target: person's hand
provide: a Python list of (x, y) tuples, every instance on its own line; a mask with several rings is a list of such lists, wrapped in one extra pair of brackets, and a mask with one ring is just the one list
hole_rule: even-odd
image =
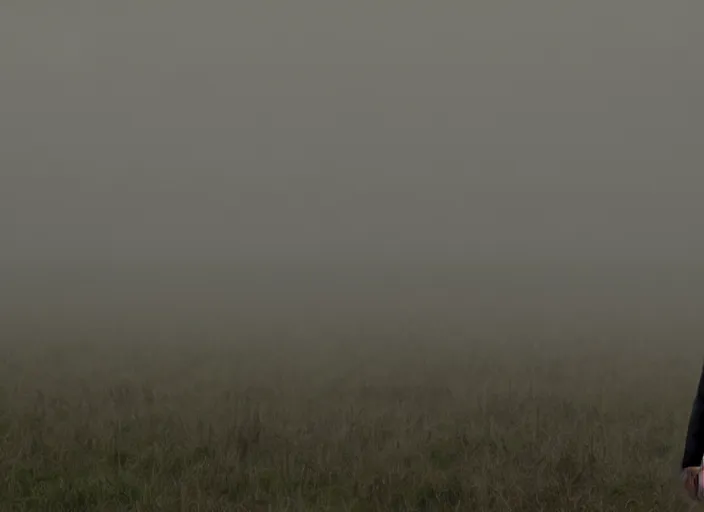
[(700, 467), (688, 467), (683, 469), (682, 473), (682, 477), (684, 484), (685, 489), (687, 493), (692, 500), (697, 500), (698, 496), (697, 481), (697, 476), (700, 470)]

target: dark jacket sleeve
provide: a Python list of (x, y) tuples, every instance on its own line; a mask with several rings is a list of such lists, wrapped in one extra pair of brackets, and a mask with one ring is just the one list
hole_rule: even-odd
[(696, 395), (693, 402), (685, 443), (685, 448), (682, 463), (682, 468), (702, 465), (702, 457), (704, 454), (704, 365), (700, 375)]

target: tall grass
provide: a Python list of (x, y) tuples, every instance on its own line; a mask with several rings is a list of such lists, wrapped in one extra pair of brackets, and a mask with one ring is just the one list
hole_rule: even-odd
[(617, 339), (597, 345), (567, 341), (549, 344), (514, 342), (502, 344), (466, 340), (416, 339), (387, 333), (382, 337), (328, 339), (260, 342), (197, 340), (174, 342), (67, 340), (24, 343), (5, 341), (0, 354), (0, 510), (56, 510), (345, 511), (559, 511), (688, 510), (676, 477), (685, 428), (700, 362), (692, 348), (671, 351)]

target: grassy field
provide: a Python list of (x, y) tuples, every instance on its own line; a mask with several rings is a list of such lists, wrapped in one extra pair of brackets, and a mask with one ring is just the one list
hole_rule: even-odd
[(45, 335), (3, 342), (0, 361), (0, 510), (324, 511), (396, 510), (401, 511), (482, 511), (689, 510), (676, 479), (685, 428), (700, 362), (696, 347), (678, 347), (613, 340), (599, 342), (507, 340), (503, 343), (414, 333), (357, 329), (307, 337), (305, 332), (255, 337), (182, 335), (181, 339), (123, 339), (118, 327), (107, 337), (91, 332), (49, 340)]

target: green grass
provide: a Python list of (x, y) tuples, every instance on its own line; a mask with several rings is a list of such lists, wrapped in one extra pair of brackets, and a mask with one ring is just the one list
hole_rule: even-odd
[(573, 342), (488, 344), (466, 340), (415, 339), (386, 332), (387, 339), (291, 341), (267, 342), (139, 342), (64, 341), (2, 345), (0, 375), (0, 510), (66, 511), (70, 510), (331, 511), (560, 511), (689, 510), (676, 480), (685, 427), (700, 364), (691, 347), (681, 351), (618, 341), (619, 349)]

